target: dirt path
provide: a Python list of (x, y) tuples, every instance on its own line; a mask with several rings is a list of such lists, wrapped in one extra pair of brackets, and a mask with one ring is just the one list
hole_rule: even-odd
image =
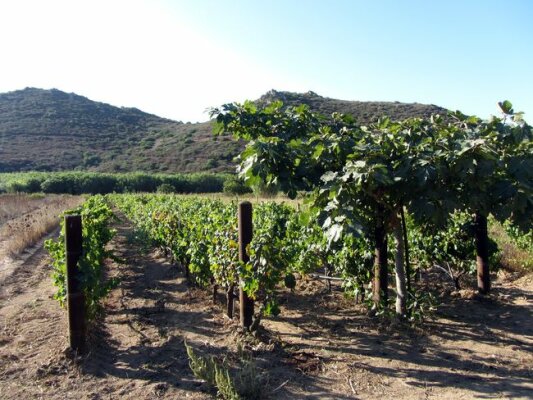
[[(404, 398), (425, 399), (516, 398), (533, 399), (533, 291), (518, 289), (512, 285), (496, 286), (491, 298), (456, 299), (440, 306), (438, 320), (426, 323), (421, 330), (404, 329), (383, 325), (351, 310), (344, 300), (334, 294), (317, 296), (314, 303), (295, 296), (288, 299), (287, 308), (279, 319), (266, 324), (289, 348), (317, 356), (320, 361), (320, 377), (317, 381), (330, 381), (330, 392), (347, 393), (356, 398)], [(321, 316), (316, 316), (316, 309), (321, 309)], [(301, 387), (301, 393), (305, 395), (305, 388)]]
[(494, 294), (486, 300), (456, 298), (442, 305), (438, 319), (417, 330), (387, 326), (365, 316), (337, 291), (325, 293), (322, 283), (300, 282), (295, 293), (282, 292), (282, 313), (278, 318), (265, 320), (261, 339), (245, 339), (235, 328), (235, 323), (222, 318), (222, 305), (213, 306), (209, 292), (188, 287), (180, 271), (161, 256), (135, 240), (131, 226), (126, 221), (117, 225), (118, 235), (113, 244), (117, 254), (125, 260), (124, 264), (110, 265), (110, 275), (120, 277), (121, 283), (106, 302), (106, 316), (92, 332), (90, 353), (77, 364), (66, 356), (66, 314), (51, 297), (53, 293), (47, 259), (42, 251), (37, 252), (5, 280), (0, 292), (0, 399), (50, 398), (55, 399), (209, 399), (208, 388), (191, 375), (183, 343), (184, 339), (199, 351), (219, 357), (234, 357), (238, 342), (254, 354), (265, 397), (275, 399), (340, 399), (405, 398), (412, 399), (533, 398), (533, 286), (530, 279), (520, 283), (527, 289), (519, 289), (513, 284), (495, 284)]
[[(138, 254), (139, 248), (127, 245), (127, 238), (131, 229), (128, 225), (119, 225), (119, 233), (114, 245), (118, 256), (126, 260), (126, 264), (112, 265), (111, 274), (121, 278), (121, 286), (113, 292), (106, 305), (107, 314), (97, 329), (92, 330), (91, 353), (77, 365), (66, 357), (67, 340), (66, 333), (66, 314), (51, 297), (54, 291), (49, 276), (48, 262), (42, 251), (37, 264), (26, 263), (6, 280), (0, 299), (1, 348), (0, 353), (0, 399), (50, 398), (101, 399), (107, 398), (150, 399), (157, 397), (202, 399), (211, 398), (200, 390), (207, 390), (190, 373), (182, 339), (190, 332), (193, 343), (195, 330), (208, 329), (213, 322), (209, 311), (195, 305), (182, 278), (177, 277), (176, 269), (153, 254)], [(176, 326), (176, 319), (180, 319), (180, 328)], [(183, 297), (191, 300), (183, 303)]]

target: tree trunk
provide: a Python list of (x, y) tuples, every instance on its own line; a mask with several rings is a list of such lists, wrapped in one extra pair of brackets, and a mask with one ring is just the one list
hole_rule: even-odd
[(234, 314), (234, 297), (235, 299), (234, 292), (234, 287), (235, 286), (231, 285), (227, 287), (226, 296), (226, 313), (228, 317), (228, 318), (232, 319)]
[(374, 303), (377, 307), (379, 303), (388, 299), (388, 279), (387, 256), (387, 237), (383, 219), (381, 217), (377, 222), (375, 230), (375, 250), (374, 273), (373, 296)]
[(406, 289), (406, 276), (404, 268), (404, 239), (400, 222), (398, 220), (394, 227), (395, 247), (395, 267), (396, 289), (397, 294), (396, 297), (396, 314), (401, 317), (405, 316), (407, 311), (406, 304), (406, 298), (407, 294)]
[(365, 297), (365, 289), (363, 285), (364, 284), (358, 283), (360, 288), (359, 291), (355, 297), (355, 304), (364, 303)]
[(478, 290), (482, 295), (490, 292), (490, 287), (488, 240), (487, 217), (476, 211), (475, 218), (475, 240), (476, 250), (477, 272), (477, 278)]
[(212, 301), (214, 305), (215, 303), (216, 305), (217, 298), (218, 286), (215, 282), (213, 285)]
[(190, 273), (189, 269), (188, 264), (184, 262), (183, 265), (186, 280), (189, 284), (191, 281), (190, 277)]
[(406, 279), (407, 291), (411, 293), (411, 271), (409, 257), (409, 251), (408, 236), (405, 218), (404, 208), (402, 206), (401, 211), (401, 218), (403, 234), (404, 247), (405, 257), (405, 269)]
[[(325, 259), (324, 266), (324, 272), (326, 277), (330, 277), (331, 275), (332, 269), (329, 263)], [(327, 279), (326, 280), (327, 292), (330, 293), (331, 293), (331, 280)]]

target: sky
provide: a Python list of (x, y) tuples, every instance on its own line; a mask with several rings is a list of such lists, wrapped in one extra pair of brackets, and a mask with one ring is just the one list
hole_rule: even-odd
[(230, 102), (256, 99), (271, 89), (299, 92), (313, 91), (323, 96), (347, 100), (416, 102), (433, 104), (486, 118), (499, 112), (497, 102), (506, 99), (512, 101), (516, 111), (524, 111), (526, 120), (533, 123), (533, 1), (451, 0), (373, 0), (191, 0), (187, 1), (55, 0), (40, 1), (2, 0), (0, 6), (0, 93), (31, 87), (59, 89), (118, 106), (131, 107), (183, 122), (208, 120), (206, 109)]

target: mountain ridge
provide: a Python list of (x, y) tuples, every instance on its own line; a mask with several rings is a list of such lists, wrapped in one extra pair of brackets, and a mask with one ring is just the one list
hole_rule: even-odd
[(432, 104), (410, 103), (383, 101), (371, 101), (341, 100), (322, 96), (312, 91), (301, 93), (297, 93), (272, 89), (260, 97), (257, 101), (261, 104), (265, 104), (271, 101), (280, 100), (284, 103), (284, 106), (292, 106), (304, 104), (310, 107), (310, 109), (326, 116), (330, 115), (334, 112), (339, 112), (345, 114), (350, 114), (355, 117), (357, 121), (363, 124), (367, 124), (379, 116), (388, 115), (396, 119), (404, 119), (415, 116), (422, 117), (428, 117), (432, 114), (440, 114), (448, 112), (445, 108)]
[[(243, 148), (244, 144), (229, 137), (212, 136), (212, 122), (184, 123), (144, 112), (136, 108), (117, 107), (106, 103), (95, 101), (74, 93), (67, 93), (57, 89), (28, 88), (0, 94), (0, 172), (81, 170), (111, 172), (143, 171), (148, 172), (196, 172), (200, 171), (227, 172), (234, 169), (233, 159)], [(297, 93), (271, 90), (255, 101), (260, 105), (274, 100), (282, 100), (285, 106), (306, 104), (314, 111), (328, 116), (334, 111), (351, 114), (362, 124), (370, 122), (380, 116), (387, 115), (394, 119), (401, 119), (414, 116), (426, 117), (433, 113), (442, 113), (447, 110), (437, 106), (414, 103), (384, 102), (363, 102), (333, 99), (321, 96), (313, 92)]]

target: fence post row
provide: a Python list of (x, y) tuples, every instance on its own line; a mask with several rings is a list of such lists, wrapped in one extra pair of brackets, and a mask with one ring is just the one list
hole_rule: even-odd
[(69, 329), (69, 343), (72, 350), (79, 353), (83, 353), (86, 347), (85, 330), (85, 302), (81, 284), (80, 270), (78, 266), (78, 262), (82, 253), (82, 221), (80, 215), (67, 215), (65, 218), (65, 233), (66, 267), (67, 291), (67, 302)]
[[(249, 262), (249, 256), (246, 250), (252, 239), (253, 232), (252, 219), (252, 204), (247, 201), (239, 203), (238, 212), (238, 223), (239, 255), (239, 260), (243, 262)], [(254, 301), (246, 293), (241, 286), (239, 290), (240, 314), (240, 325), (248, 331), (252, 323), (254, 308)]]

